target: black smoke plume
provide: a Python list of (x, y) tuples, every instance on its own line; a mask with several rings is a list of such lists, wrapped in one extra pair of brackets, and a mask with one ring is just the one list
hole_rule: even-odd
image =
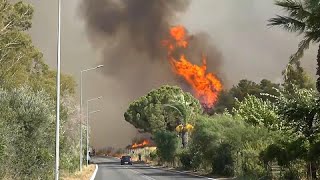
[[(177, 23), (178, 16), (187, 10), (190, 0), (84, 0), (82, 6), (82, 15), (85, 20), (87, 29), (94, 46), (102, 49), (104, 56), (104, 61), (110, 66), (106, 72), (118, 75), (130, 71), (128, 68), (137, 68), (136, 70), (142, 72), (140, 76), (145, 76), (146, 68), (153, 68), (149, 65), (155, 61), (166, 62), (166, 49), (161, 46), (161, 40), (167, 37), (169, 28)], [(204, 53), (209, 56), (209, 70), (217, 70), (220, 65), (220, 54), (207, 42), (208, 38), (203, 34), (197, 34), (190, 44), (193, 50), (188, 53), (192, 58), (194, 63), (200, 64), (201, 55)], [(158, 68), (167, 68), (163, 64)], [(175, 77), (172, 73), (171, 78), (174, 79)]]

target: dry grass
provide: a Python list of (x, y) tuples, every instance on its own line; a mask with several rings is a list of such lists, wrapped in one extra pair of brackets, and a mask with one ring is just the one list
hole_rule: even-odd
[(82, 172), (81, 174), (78, 170), (76, 173), (72, 174), (63, 174), (61, 178), (63, 180), (88, 180), (90, 179), (92, 175), (95, 170), (95, 165), (92, 164), (87, 167), (83, 167)]

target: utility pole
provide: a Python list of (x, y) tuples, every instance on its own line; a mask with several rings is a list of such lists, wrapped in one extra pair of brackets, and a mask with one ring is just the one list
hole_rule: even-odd
[(102, 67), (105, 65), (98, 65), (98, 66), (91, 68), (83, 70), (81, 70), (80, 75), (80, 118), (79, 122), (80, 132), (80, 150), (79, 154), (80, 152), (79, 166), (80, 172), (82, 172), (83, 156), (82, 157), (83, 153), (83, 149), (82, 149), (83, 147), (82, 138), (83, 140), (82, 135), (82, 117), (83, 119), (82, 111), (83, 95), (83, 73), (89, 71), (97, 69)]
[(60, 72), (61, 44), (61, 0), (58, 0), (58, 31), (57, 50), (57, 68), (56, 87), (56, 130), (56, 140), (55, 159), (55, 180), (58, 180), (59, 178), (59, 158), (60, 160), (59, 153), (59, 149), (60, 139), (59, 135), (60, 131), (59, 132), (60, 124)]

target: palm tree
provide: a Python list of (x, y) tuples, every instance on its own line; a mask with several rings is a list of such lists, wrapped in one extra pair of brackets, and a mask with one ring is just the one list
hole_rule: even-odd
[(179, 113), (179, 120), (177, 128), (176, 126), (176, 131), (181, 134), (183, 148), (185, 148), (187, 147), (188, 139), (188, 133), (192, 131), (193, 130), (193, 126), (190, 124), (189, 123), (194, 117), (194, 113), (192, 107), (188, 105), (191, 105), (187, 103), (178, 103), (174, 102), (170, 104), (165, 104), (164, 107), (167, 107), (172, 109)]
[(303, 40), (299, 43), (297, 52), (292, 55), (289, 62), (288, 67), (295, 63), (304, 55), (304, 51), (308, 49), (311, 43), (317, 44), (319, 46), (318, 50), (317, 59), (317, 70), (316, 75), (318, 75), (317, 82), (317, 89), (319, 93), (320, 91), (320, 42), (320, 0), (277, 0), (275, 3), (276, 5), (281, 7), (287, 12), (288, 16), (282, 16), (278, 15), (274, 18), (270, 18), (268, 26), (279, 26), (286, 30), (286, 31), (299, 33), (297, 35), (303, 35)]

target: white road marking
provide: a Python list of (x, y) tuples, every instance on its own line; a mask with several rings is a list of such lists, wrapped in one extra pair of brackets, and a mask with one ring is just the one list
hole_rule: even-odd
[(148, 180), (156, 180), (154, 178), (147, 176), (137, 171), (130, 169), (129, 170), (136, 174), (140, 175), (144, 178)]
[(203, 178), (211, 180), (216, 180), (214, 178), (210, 178), (203, 176), (190, 173), (182, 171), (171, 170), (169, 169), (160, 168), (152, 166), (148, 166), (156, 169), (160, 169), (166, 171), (173, 172), (181, 174), (184, 174), (196, 177)]
[(96, 166), (95, 170), (92, 176), (91, 176), (90, 180), (94, 180), (97, 172), (98, 170), (98, 165), (96, 163), (95, 167)]

